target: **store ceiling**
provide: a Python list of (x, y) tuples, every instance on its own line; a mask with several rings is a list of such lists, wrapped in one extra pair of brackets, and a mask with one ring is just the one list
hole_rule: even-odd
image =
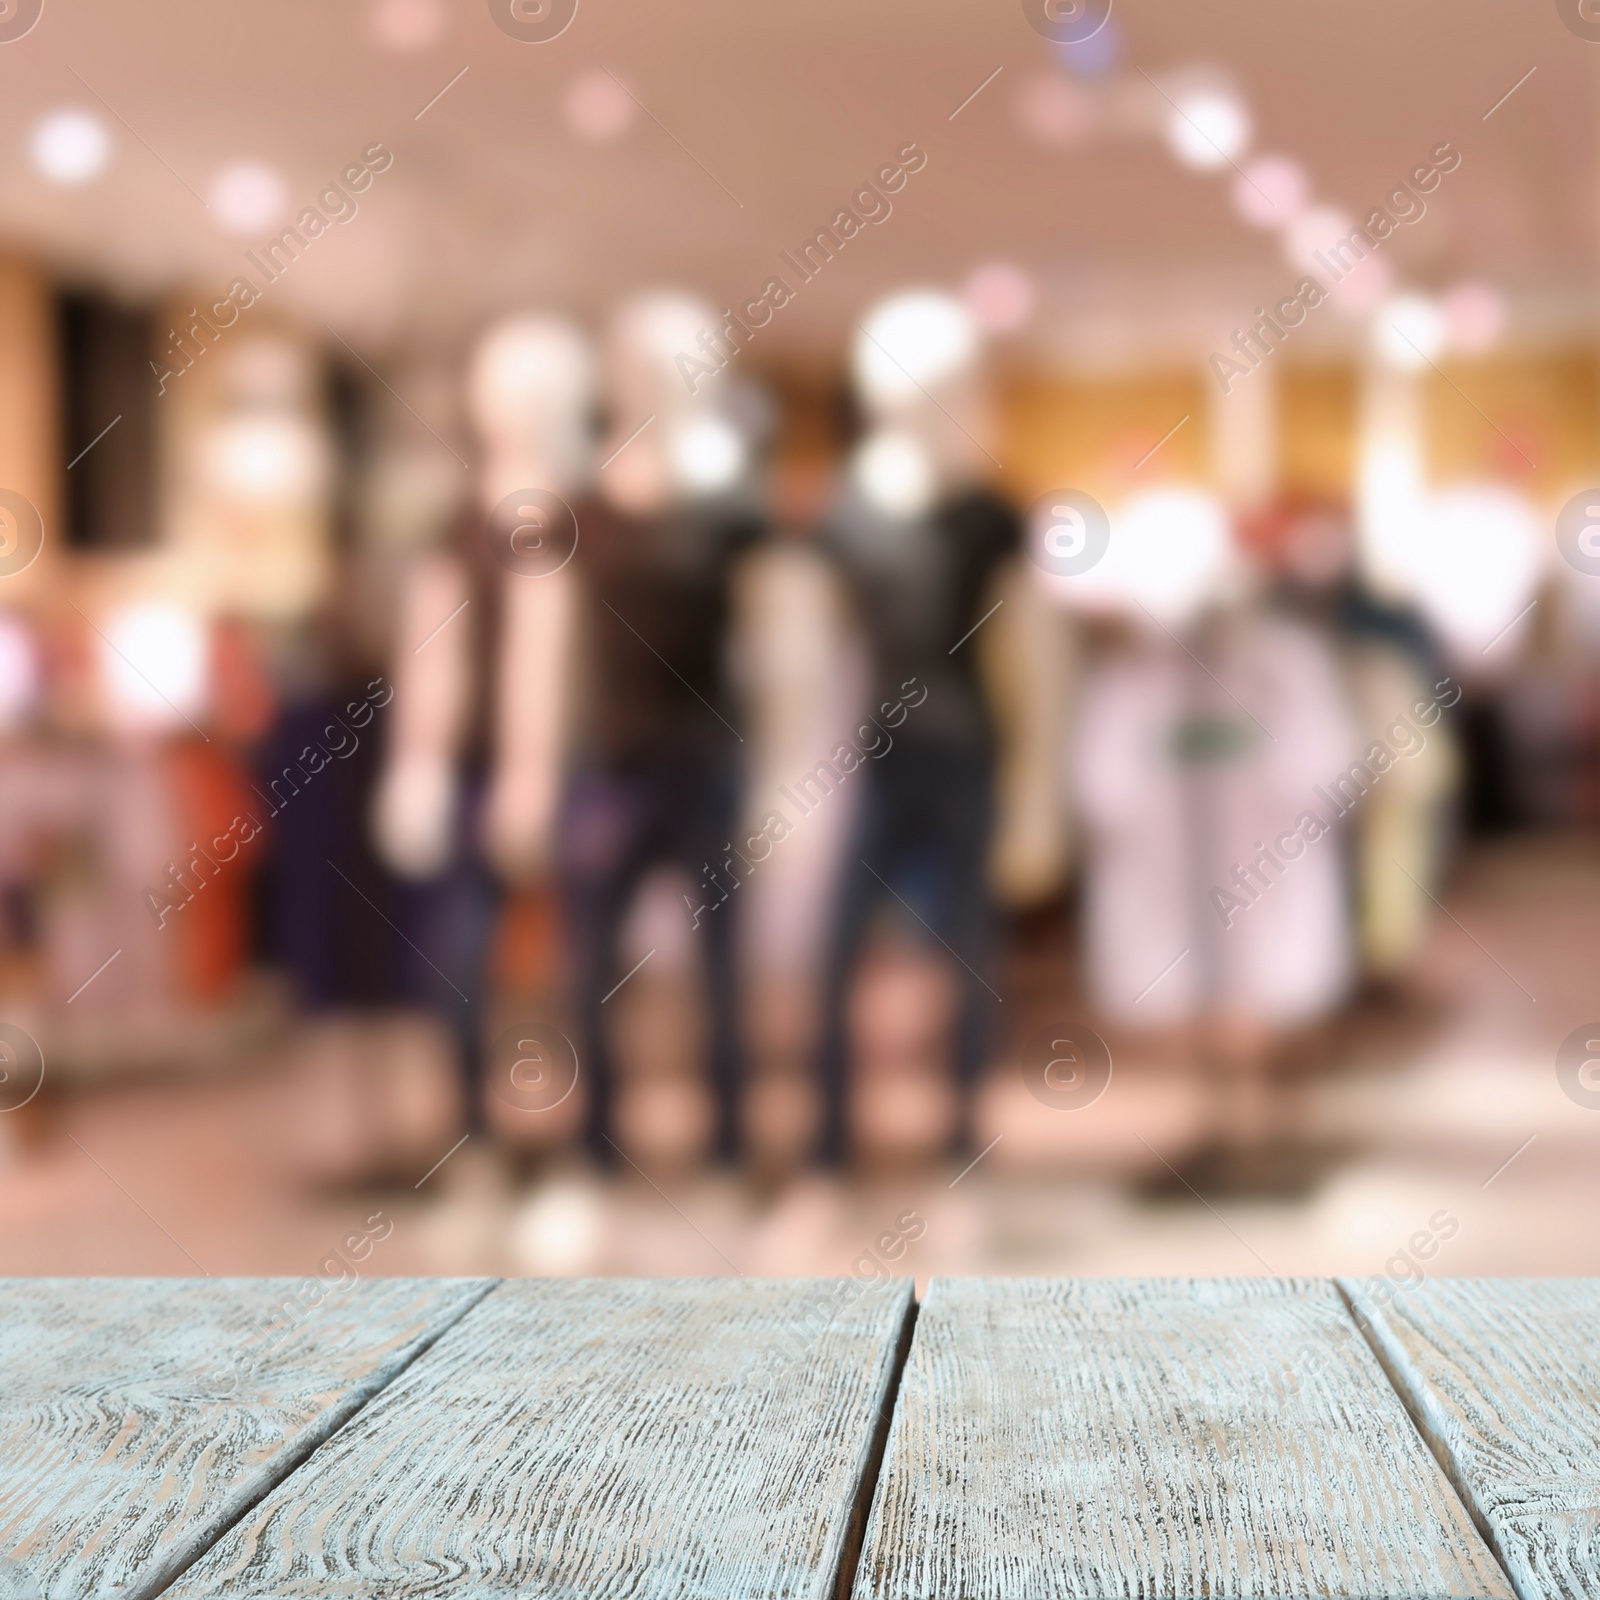
[[(1600, 44), (1579, 39), (1544, 0), (1352, 0), (1332, 10), (1265, 0), (1118, 0), (1123, 64), (1107, 78), (1075, 79), (1026, 20), (1019, 0), (814, 0), (807, 7), (715, 0), (672, 11), (630, 0), (585, 0), (559, 39), (521, 44), (495, 26), (485, 0), (450, 0), (437, 39), (409, 52), (382, 45), (368, 3), (290, 0), (258, 9), (206, 0), (154, 0), (139, 6), (48, 0), (37, 27), (0, 50), (0, 238), (68, 270), (141, 294), (182, 285), (222, 293), (254, 240), (225, 237), (202, 199), (219, 167), (250, 157), (281, 169), (295, 210), (374, 140), (395, 153), (347, 226), (333, 228), (272, 289), (287, 309), (329, 325), (363, 349), (453, 340), (497, 311), (550, 304), (591, 316), (628, 289), (671, 280), (726, 300), (758, 293), (786, 250), (828, 222), (859, 182), (911, 141), (930, 159), (894, 198), (894, 215), (852, 242), (775, 323), (767, 348), (811, 354), (838, 346), (868, 299), (904, 281), (953, 283), (982, 261), (1015, 261), (1040, 281), (1040, 345), (1174, 348), (1295, 280), (1271, 239), (1236, 218), (1225, 177), (1183, 170), (1161, 141), (1162, 89), (1199, 70), (1231, 85), (1253, 112), (1257, 146), (1304, 162), (1322, 199), (1361, 214), (1443, 139), (1462, 151), (1463, 164), (1390, 248), (1405, 281), (1431, 288), (1478, 276), (1504, 288), (1529, 326), (1587, 319), (1600, 242)], [(81, 188), (53, 187), (31, 168), (26, 143), (38, 116), (62, 104), (98, 111), (116, 139), (108, 170)], [(645, 107), (616, 139), (598, 144), (574, 131), (565, 103), (576, 81), (610, 73)], [(1053, 148), (1028, 129), (1024, 107), (1050, 77), (1071, 84), (1088, 121), (1075, 142)], [(426, 0), (388, 0), (390, 22), (423, 16)]]

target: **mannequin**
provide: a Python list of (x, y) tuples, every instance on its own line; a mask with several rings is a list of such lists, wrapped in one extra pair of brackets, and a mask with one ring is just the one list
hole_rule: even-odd
[(747, 857), (760, 853), (741, 892), (741, 980), (748, 997), (750, 1067), (764, 1162), (770, 1175), (806, 1159), (812, 1138), (811, 1089), (824, 968), (841, 874), (857, 831), (862, 780), (851, 776), (828, 801), (797, 818), (794, 833), (775, 847), (765, 843), (774, 807), (785, 805), (785, 789), (844, 743), (854, 748), (869, 686), (864, 644), (851, 612), (848, 592), (818, 533), (833, 500), (836, 460), (831, 440), (795, 438), (793, 427), (766, 474), (771, 534), (737, 571), (735, 653), (741, 688), (747, 697), (748, 780), (736, 842)]
[(847, 1013), (852, 981), (874, 914), (911, 907), (910, 933), (954, 954), (960, 994), (953, 1049), (960, 1110), (953, 1143), (959, 1152), (972, 1144), (971, 1102), (998, 1002), (989, 977), (995, 939), (986, 865), (994, 830), (999, 734), (975, 638), (1021, 545), (1013, 512), (980, 485), (992, 459), (981, 441), (989, 428), (976, 327), (959, 301), (937, 292), (918, 291), (890, 297), (865, 317), (853, 353), (853, 384), (870, 429), (851, 461), (848, 484), (826, 536), (847, 577), (872, 661), (869, 717), (887, 724), (894, 747), (866, 764), (861, 816), (842, 878), (827, 972), (819, 1069), (825, 1111), (818, 1155), (825, 1165), (839, 1165), (849, 1154), (848, 1108), (853, 1068)]
[(419, 969), (419, 991), (433, 1000), (454, 1034), (468, 1132), (487, 1132), (484, 1086), (486, 967), (501, 883), (533, 880), (551, 868), (568, 706), (576, 590), (565, 507), (586, 491), (593, 472), (592, 418), (597, 386), (596, 362), (581, 331), (557, 316), (530, 315), (508, 319), (483, 336), (470, 365), (466, 398), (482, 451), (474, 498), (453, 539), (415, 564), (402, 598), (392, 677), (396, 689), (391, 734), (374, 801), (374, 827), (381, 854), (409, 885), (417, 942), (437, 978)]
[(597, 503), (587, 506), (573, 568), (582, 591), (581, 708), (574, 722), (574, 772), (563, 811), (561, 852), (582, 1060), (588, 1087), (586, 1139), (594, 1159), (610, 1167), (622, 1157), (612, 1125), (616, 1074), (605, 1001), (626, 972), (618, 951), (627, 916), (642, 882), (658, 868), (677, 868), (697, 890), (685, 908), (705, 973), (712, 1087), (715, 1100), (714, 1157), (731, 1161), (741, 1149), (741, 1060), (734, 971), (737, 874), (729, 874), (744, 738), (725, 663), (733, 562), (755, 535), (754, 520), (737, 508), (748, 450), (728, 415), (718, 379), (691, 394), (675, 360), (713, 319), (710, 310), (687, 296), (656, 291), (625, 303), (609, 328), (604, 360), (613, 428), (601, 451)]

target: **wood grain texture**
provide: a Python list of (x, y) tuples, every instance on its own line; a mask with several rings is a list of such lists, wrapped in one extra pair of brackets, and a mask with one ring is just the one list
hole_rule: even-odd
[(1600, 1280), (1436, 1279), (1376, 1298), (1365, 1284), (1340, 1280), (1393, 1378), (1525, 1600), (1600, 1596)]
[(1100, 1600), (1114, 1596), (1273, 1600), (1317, 1596), (1407, 1600), (1510, 1596), (1505, 1580), (1329, 1282), (1304, 1280), (935, 1280), (918, 1320), (854, 1588), (855, 1600)]
[(849, 1531), (911, 1308), (911, 1284), (834, 1280), (760, 1281), (528, 1281), (509, 1283), (487, 1299), (265, 1501), (169, 1591), (170, 1600), (243, 1600), (527, 1596), (622, 1600), (755, 1600), (828, 1596), (848, 1551)]
[(0, 1281), (0, 1600), (144, 1600), (196, 1556), (356, 1408), (494, 1286), (492, 1280), (365, 1280), (327, 1291), (315, 1306), (302, 1291), (308, 1280), (17, 1279)]

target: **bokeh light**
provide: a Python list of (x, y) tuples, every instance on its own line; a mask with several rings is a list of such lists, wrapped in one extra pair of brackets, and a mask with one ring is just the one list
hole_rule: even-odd
[(1246, 164), (1234, 181), (1231, 191), (1235, 208), (1246, 221), (1261, 228), (1286, 229), (1300, 216), (1308, 200), (1310, 189), (1309, 180), (1303, 167), (1289, 158), (1281, 156), (1262, 156)]
[(168, 602), (152, 600), (125, 605), (108, 618), (101, 637), (100, 664), (110, 711), (116, 724), (129, 731), (169, 730), (203, 714), (207, 691), (205, 634), (198, 618), (190, 610)]
[(858, 491), (867, 502), (891, 518), (906, 519), (921, 515), (932, 503), (935, 486), (934, 470), (925, 446), (913, 435), (901, 429), (886, 429), (873, 433), (859, 446), (851, 462), (851, 476)]
[(108, 162), (111, 150), (111, 139), (105, 124), (98, 116), (78, 108), (68, 108), (49, 113), (34, 126), (30, 141), (30, 154), (37, 170), (52, 182), (72, 186), (82, 184), (99, 175)]
[(1446, 333), (1445, 319), (1438, 304), (1428, 297), (1416, 294), (1405, 294), (1388, 301), (1379, 307), (1374, 322), (1375, 343), (1385, 359), (1402, 368), (1421, 368), (1437, 358), (1443, 350)]
[(979, 327), (991, 334), (1009, 334), (1024, 326), (1034, 311), (1038, 294), (1031, 276), (1021, 268), (1008, 263), (990, 263), (974, 270), (963, 283), (963, 298)]
[(372, 0), (368, 15), (369, 27), (377, 42), (396, 53), (412, 53), (425, 50), (439, 39), (444, 30), (445, 12), (442, 0)]
[(1251, 120), (1243, 104), (1234, 96), (1218, 91), (1200, 91), (1184, 95), (1172, 106), (1166, 125), (1168, 143), (1177, 159), (1187, 166), (1201, 170), (1212, 170), (1233, 164), (1248, 147), (1251, 134)]
[(1478, 355), (1493, 347), (1504, 331), (1507, 313), (1503, 296), (1492, 286), (1478, 282), (1466, 282), (1453, 287), (1445, 294), (1441, 303), (1447, 343), (1451, 349), (1465, 355)]
[(854, 345), (853, 365), (864, 393), (886, 400), (900, 399), (930, 387), (965, 369), (976, 356), (978, 340), (972, 316), (957, 299), (937, 291), (912, 291), (881, 302), (865, 319)]
[(566, 123), (579, 137), (594, 143), (609, 143), (618, 139), (634, 125), (638, 112), (637, 102), (611, 73), (602, 69), (581, 74), (568, 88), (561, 102)]
[(227, 232), (242, 237), (261, 233), (281, 221), (287, 204), (287, 191), (284, 179), (275, 167), (261, 161), (241, 161), (222, 168), (213, 178), (209, 193), (209, 203), (218, 226)]

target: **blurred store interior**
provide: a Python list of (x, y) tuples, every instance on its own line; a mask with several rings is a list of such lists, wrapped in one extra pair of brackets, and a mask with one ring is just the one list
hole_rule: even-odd
[(535, 17), (469, 0), (294, 0), (261, 13), (169, 0), (135, 8), (33, 1), (0, 23), (0, 1133), (0, 1273), (370, 1273), (1353, 1273), (1406, 1290), (1428, 1274), (1600, 1271), (1600, 985), (1600, 301), (1600, 47), (1554, 7), (1127, 3), (1054, 21), (1036, 6), (553, 7)]

